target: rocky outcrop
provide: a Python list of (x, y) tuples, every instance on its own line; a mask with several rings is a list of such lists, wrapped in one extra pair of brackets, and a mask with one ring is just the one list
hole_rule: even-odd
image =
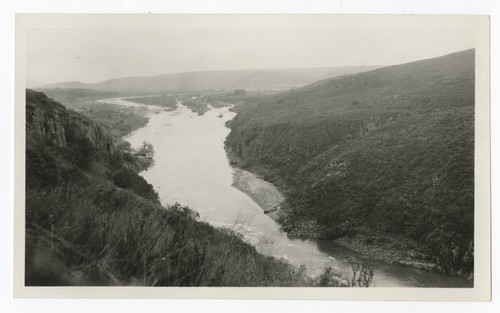
[(26, 126), (27, 132), (32, 132), (36, 135), (44, 139), (45, 143), (61, 148), (67, 147), (69, 142), (76, 138), (88, 141), (96, 150), (106, 154), (112, 155), (114, 152), (112, 137), (105, 127), (73, 111), (67, 109), (59, 103), (49, 98), (43, 93), (30, 90), (26, 90)]
[(379, 115), (375, 116), (373, 116), (364, 121), (360, 123), (358, 134), (357, 133), (358, 137), (364, 136), (370, 132), (375, 130), (389, 122), (393, 121), (395, 117), (390, 117)]

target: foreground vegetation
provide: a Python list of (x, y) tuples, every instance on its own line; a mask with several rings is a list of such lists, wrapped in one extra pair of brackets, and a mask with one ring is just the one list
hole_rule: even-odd
[(249, 97), (234, 109), (239, 113), (229, 124), (232, 130), (226, 141), (227, 152), (234, 164), (257, 174), (281, 188), (287, 198), (281, 209), (287, 215), (280, 221), (289, 235), (329, 238), (348, 238), (351, 247), (384, 260), (406, 264), (418, 264), (427, 269), (435, 268), (453, 274), (472, 275), (474, 260), (474, 50), (469, 50), (443, 57), (384, 68), (369, 72), (324, 80), (302, 88), (266, 97)]
[[(53, 285), (128, 285), (151, 286), (368, 286), (374, 274), (362, 266), (353, 266), (353, 278), (347, 281), (331, 269), (325, 269), (324, 273), (315, 278), (307, 277), (304, 268), (296, 268), (288, 262), (259, 254), (254, 247), (244, 242), (239, 234), (229, 229), (218, 229), (198, 220), (197, 212), (177, 204), (167, 208), (161, 206), (154, 188), (126, 165), (125, 159), (130, 158), (128, 153), (114, 148), (112, 135), (104, 127), (48, 98), (44, 94), (28, 90), (26, 96), (26, 234), (25, 284), (30, 286)], [(144, 153), (153, 153), (145, 143)]]

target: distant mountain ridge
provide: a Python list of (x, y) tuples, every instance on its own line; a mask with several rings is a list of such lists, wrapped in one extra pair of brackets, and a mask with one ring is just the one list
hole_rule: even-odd
[(322, 79), (372, 70), (381, 66), (345, 66), (343, 67), (307, 68), (299, 69), (268, 69), (246, 70), (212, 71), (174, 73), (152, 76), (142, 76), (117, 78), (95, 83), (85, 83), (76, 81), (48, 84), (37, 87), (37, 89), (60, 88), (75, 88), (114, 91), (159, 91), (182, 90), (231, 90), (240, 88), (253, 91), (260, 90), (284, 90), (301, 87)]

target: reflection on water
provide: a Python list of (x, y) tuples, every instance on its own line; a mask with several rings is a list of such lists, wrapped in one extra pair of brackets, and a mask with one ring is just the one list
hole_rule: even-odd
[[(329, 266), (349, 275), (351, 268), (349, 262), (362, 260), (374, 267), (374, 274), (373, 286), (403, 286), (448, 285), (459, 286), (463, 280), (456, 281), (445, 275), (422, 273), (415, 269), (386, 263), (369, 259), (331, 241), (322, 241), (290, 239), (271, 218), (264, 214), (262, 209), (248, 196), (232, 186), (234, 176), (246, 172), (233, 169), (229, 164), (224, 147), (224, 140), (230, 131), (224, 124), (236, 115), (228, 107), (214, 108), (200, 116), (181, 104), (176, 111), (158, 111), (158, 107), (138, 105), (155, 110), (155, 114), (151, 114), (149, 123), (143, 128), (136, 131), (127, 138), (133, 147), (138, 147), (145, 141), (152, 143), (155, 150), (154, 165), (140, 174), (157, 189), (162, 205), (180, 203), (198, 211), (201, 219), (215, 226), (233, 229), (243, 234), (246, 241), (252, 244), (263, 254), (284, 258), (297, 265), (305, 265), (309, 273), (314, 274)], [(114, 104), (138, 106), (121, 99), (111, 99)]]

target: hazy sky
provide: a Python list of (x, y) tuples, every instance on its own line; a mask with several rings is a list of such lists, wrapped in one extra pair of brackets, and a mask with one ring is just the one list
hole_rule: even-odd
[(114, 29), (109, 21), (100, 26), (71, 28), (63, 23), (61, 27), (29, 29), (27, 33), (26, 52), (28, 87), (49, 83), (67, 81), (97, 82), (116, 77), (151, 75), (189, 71), (244, 69), (263, 68), (292, 68), (361, 65), (392, 65), (441, 55), (474, 47), (474, 33), (465, 28), (419, 27), (408, 25), (372, 24), (368, 26), (343, 22), (341, 26), (322, 23), (322, 19), (311, 19), (301, 25), (301, 20), (281, 19), (276, 25), (270, 22), (252, 23), (252, 17), (244, 23), (194, 23), (192, 18), (188, 21), (160, 27), (140, 26), (123, 27), (123, 23)]

